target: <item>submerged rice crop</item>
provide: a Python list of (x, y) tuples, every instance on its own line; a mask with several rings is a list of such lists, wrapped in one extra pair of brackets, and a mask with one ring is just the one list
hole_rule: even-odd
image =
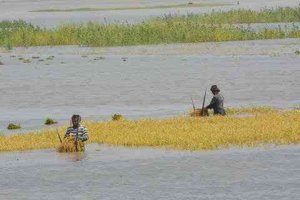
[(170, 43), (185, 43), (208, 42), (267, 39), (284, 38), (300, 38), (300, 28), (296, 26), (289, 30), (285, 30), (281, 28), (273, 29), (265, 29), (257, 31), (247, 28), (236, 27), (235, 23), (274, 22), (300, 22), (300, 8), (279, 8), (277, 9), (267, 9), (259, 11), (241, 10), (235, 10), (227, 12), (214, 12), (210, 14), (202, 15), (172, 16), (166, 16), (162, 18), (156, 18), (137, 24), (120, 23), (106, 24), (92, 23), (92, 22), (80, 24), (68, 24), (49, 29), (37, 27), (23, 21), (5, 21), (0, 23), (0, 45), (5, 46), (37, 46), (60, 45), (75, 45), (98, 46), (111, 46), (140, 45)]
[[(90, 132), (90, 143), (102, 143), (114, 145), (135, 146), (151, 146), (187, 150), (202, 150), (226, 148), (237, 146), (241, 147), (246, 146), (251, 147), (266, 144), (275, 144), (279, 145), (286, 144), (300, 144), (300, 110), (281, 111), (270, 108), (259, 110), (259, 108), (245, 108), (241, 109), (232, 109), (232, 113), (247, 113), (251, 116), (239, 117), (232, 114), (225, 117), (215, 116), (199, 118), (189, 117), (177, 117), (166, 119), (154, 119), (126, 120), (102, 122), (94, 122), (90, 121), (85, 123)], [(59, 145), (56, 130), (47, 129), (37, 133), (22, 134), (9, 136), (0, 136), (0, 151), (17, 151), (37, 149), (55, 148)], [(64, 132), (66, 127), (59, 128), (60, 136)]]

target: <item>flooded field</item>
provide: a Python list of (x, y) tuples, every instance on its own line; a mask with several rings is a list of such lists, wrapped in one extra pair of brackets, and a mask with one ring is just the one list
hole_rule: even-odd
[[(192, 44), (182, 44), (151, 46), (123, 47), (106, 48), (66, 47), (45, 47), (19, 48), (11, 52), (2, 51), (0, 59), (5, 64), (0, 66), (0, 90), (1, 94), (0, 105), (0, 120), (2, 133), (5, 129), (8, 122), (14, 122), (23, 124), (23, 131), (41, 128), (46, 117), (52, 117), (62, 123), (68, 122), (70, 116), (74, 113), (80, 113), (84, 118), (97, 119), (109, 119), (113, 113), (120, 113), (129, 118), (156, 117), (164, 117), (185, 114), (191, 107), (190, 97), (196, 99), (197, 106), (201, 106), (202, 96), (206, 88), (213, 84), (218, 84), (224, 94), (226, 107), (265, 105), (286, 108), (299, 106), (300, 95), (299, 86), (300, 70), (299, 66), (300, 56), (295, 54), (295, 51), (300, 49), (300, 39), (290, 39), (286, 40), (279, 40), (236, 42)], [(208, 99), (212, 98), (210, 93)]]
[(50, 150), (19, 153), (2, 153), (0, 157), (0, 198), (8, 200), (28, 199), (35, 200), (46, 199), (50, 200), (63, 199), (147, 199), (226, 199), (230, 200), (243, 199), (251, 200), (262, 199), (271, 199), (276, 200), (283, 199), (296, 200), (300, 198), (299, 188), (300, 184), (300, 150), (299, 146), (295, 146), (260, 149), (234, 149), (222, 151), (198, 152), (180, 152), (167, 150), (136, 148), (117, 148), (95, 145), (90, 145), (84, 155), (68, 154), (58, 154)]
[[(200, 107), (205, 89), (209, 89), (212, 84), (217, 84), (225, 98), (225, 107), (273, 106), (284, 109), (300, 107), (300, 39), (283, 39), (277, 40), (183, 44), (96, 48), (81, 46), (67, 46), (15, 48), (8, 42), (0, 48), (0, 134), (8, 135), (46, 128), (43, 124), (46, 118), (50, 117), (58, 121), (56, 126), (67, 125), (72, 114), (81, 114), (84, 120), (110, 120), (113, 113), (119, 113), (130, 119), (143, 118), (160, 118), (184, 115), (192, 108), (191, 97), (195, 100), (196, 106)], [(271, 145), (264, 148), (246, 148), (212, 151), (192, 152), (150, 148), (136, 148), (114, 147), (88, 143), (85, 154), (60, 154), (51, 149), (39, 151), (0, 153), (0, 199), (10, 200), (27, 199), (33, 200), (48, 199), (173, 199), (240, 199), (255, 200), (259, 199), (290, 200), (300, 199), (300, 146), (296, 145), (275, 147)], [(290, 6), (299, 7), (299, 0), (240, 0), (184, 1), (186, 0), (162, 1), (144, 0), (140, 1), (126, 0), (46, 0), (42, 1), (30, 0), (0, 0), (0, 21), (21, 19), (43, 27), (55, 27), (61, 24), (86, 22), (90, 21), (102, 23), (120, 22), (137, 23), (156, 16), (207, 13), (219, 10), (224, 11), (241, 8), (256, 10)], [(238, 26), (260, 30), (266, 28), (291, 30), (300, 23), (296, 19), (294, 23), (272, 23), (234, 24)], [(103, 11), (37, 12), (32, 11), (51, 9), (83, 9), (81, 8), (112, 9)], [(160, 8), (158, 6), (169, 6), (183, 4), (211, 3), (211, 6)], [(11, 122), (22, 125), (20, 130), (10, 131), (5, 128)], [(121, 9), (128, 7), (149, 7), (144, 9)], [(207, 104), (212, 96), (208, 93)], [(295, 126), (287, 131), (295, 130)]]
[[(60, 1), (45, 0), (47, 1), (22, 0), (0, 0), (0, 14), (1, 12), (0, 20), (6, 20), (21, 19), (34, 23), (32, 24), (48, 27), (53, 27), (60, 24), (71, 23), (78, 23), (90, 21), (103, 22), (125, 22), (134, 23), (143, 21), (151, 17), (169, 14), (206, 13), (215, 10), (221, 10), (226, 11), (226, 10), (242, 8), (258, 10), (267, 7), (292, 6), (299, 6), (299, 0), (267, 0), (263, 1), (257, 0), (250, 1), (246, 0), (215, 0), (211, 1), (201, 0), (185, 1), (187, 0), (160, 1), (146, 0), (140, 1), (126, 0), (122, 1), (116, 0), (112, 1), (108, 0), (95, 1), (97, 0), (79, 1), (68, 0)], [(151, 6), (184, 4), (190, 2), (197, 3), (226, 4), (230, 5), (222, 6), (179, 8), (154, 9), (132, 10), (118, 10), (77, 12), (29, 12), (34, 10), (49, 9), (91, 8), (105, 8), (128, 7), (144, 7)]]

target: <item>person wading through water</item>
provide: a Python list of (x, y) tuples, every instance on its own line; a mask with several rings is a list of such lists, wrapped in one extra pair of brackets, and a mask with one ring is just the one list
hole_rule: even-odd
[(77, 149), (74, 151), (84, 151), (84, 144), (83, 142), (87, 141), (89, 139), (88, 132), (87, 128), (83, 126), (80, 124), (81, 120), (81, 119), (80, 115), (73, 115), (71, 119), (72, 123), (72, 126), (68, 127), (68, 128), (65, 134), (64, 139), (70, 139), (74, 140), (75, 148)]
[(220, 93), (220, 89), (216, 86), (218, 85), (212, 85), (211, 87), (211, 91), (214, 96), (213, 97), (209, 105), (205, 107), (205, 110), (212, 109), (214, 110), (214, 114), (217, 115), (226, 115), (224, 108), (223, 109), (224, 98)]

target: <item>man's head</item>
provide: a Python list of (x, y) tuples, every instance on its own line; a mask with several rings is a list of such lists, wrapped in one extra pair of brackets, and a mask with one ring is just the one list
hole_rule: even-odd
[(71, 119), (72, 121), (73, 127), (78, 127), (81, 121), (81, 116), (79, 115), (73, 115)]
[(214, 95), (219, 93), (220, 91), (220, 89), (216, 86), (218, 85), (212, 85), (210, 91), (211, 89), (211, 91)]

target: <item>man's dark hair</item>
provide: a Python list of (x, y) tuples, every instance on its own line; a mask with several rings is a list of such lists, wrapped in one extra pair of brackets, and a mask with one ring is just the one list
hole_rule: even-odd
[(221, 92), (220, 91), (220, 89), (216, 86), (218, 85), (212, 85), (211, 87), (211, 91)]
[(79, 123), (81, 120), (81, 116), (76, 114), (74, 114), (71, 119), (73, 120), (77, 120)]

